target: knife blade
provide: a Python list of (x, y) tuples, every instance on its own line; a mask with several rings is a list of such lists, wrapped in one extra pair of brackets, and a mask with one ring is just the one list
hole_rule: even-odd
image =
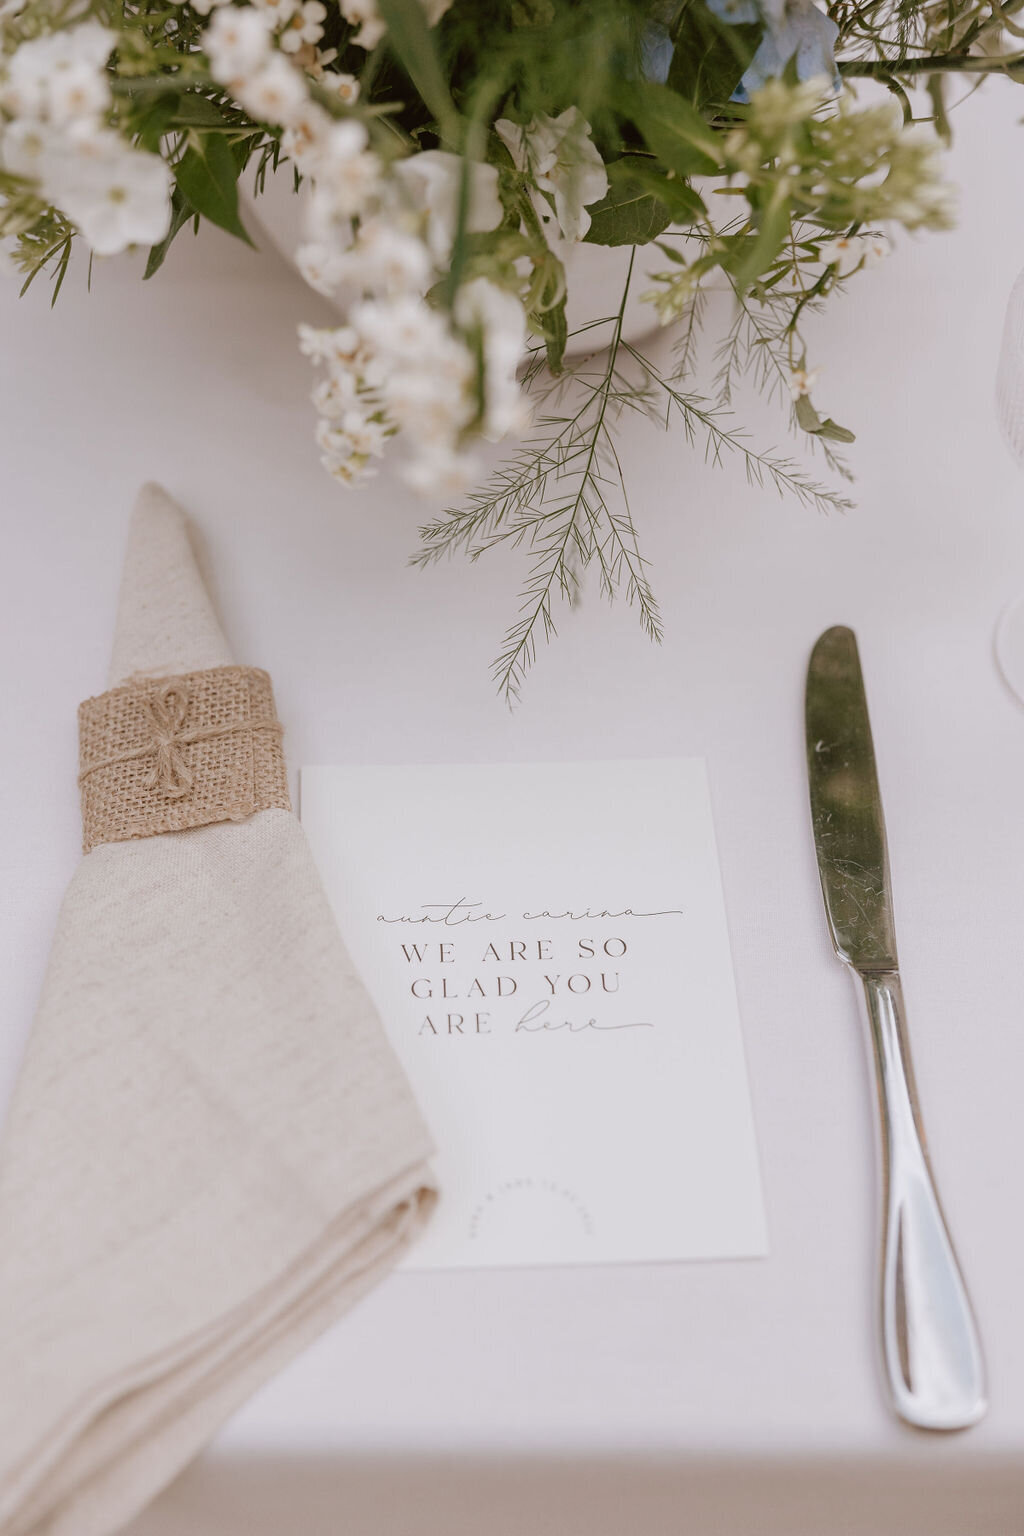
[(865, 1017), (872, 1044), (880, 1107), (882, 1207), (880, 1334), (886, 1378), (895, 1412), (917, 1427), (940, 1430), (965, 1428), (982, 1418), (987, 1406), (982, 1353), (970, 1301), (939, 1201), (927, 1153), (911, 1060), (898, 963), (886, 834), (865, 690), (856, 639), (851, 629), (837, 625), (821, 635), (812, 652), (807, 675), (805, 710), (806, 743), (812, 826), (826, 916), (836, 954), (860, 980)]

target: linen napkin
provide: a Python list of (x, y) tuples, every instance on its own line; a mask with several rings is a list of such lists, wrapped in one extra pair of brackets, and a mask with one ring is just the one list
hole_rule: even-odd
[[(198, 1451), (242, 1400), (354, 1303), (404, 1251), (432, 1205), (428, 1135), (378, 1018), (338, 933), (299, 824), (289, 810), (273, 807), (239, 820), (100, 844), (83, 857), (64, 901), (39, 1009), (5, 1130), (0, 1158), (0, 1533), (4, 1536), (105, 1536), (128, 1520)], [(130, 533), (109, 685), (229, 665), (232, 659), (195, 563), (183, 514), (157, 486), (142, 491)]]

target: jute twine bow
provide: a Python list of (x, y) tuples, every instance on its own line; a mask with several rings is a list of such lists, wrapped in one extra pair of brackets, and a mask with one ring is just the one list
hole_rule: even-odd
[(147, 788), (156, 789), (158, 785), (167, 797), (176, 799), (188, 794), (192, 787), (193, 777), (182, 750), (187, 739), (180, 734), (188, 711), (189, 691), (183, 683), (173, 681), (164, 685), (158, 694), (145, 698), (145, 707), (151, 721), (156, 750), (154, 765), (146, 781)]
[[(84, 841), (85, 850), (102, 843), (244, 817), (261, 808), (290, 808), (280, 735), (269, 676), (257, 669), (224, 666), (161, 681), (139, 680), (82, 703), (79, 710)], [(209, 743), (198, 755), (188, 749)]]

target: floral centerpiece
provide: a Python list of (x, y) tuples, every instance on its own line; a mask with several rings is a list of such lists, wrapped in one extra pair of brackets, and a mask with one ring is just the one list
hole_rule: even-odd
[[(0, 236), (29, 282), (46, 271), (60, 290), (76, 240), (100, 257), (142, 245), (152, 278), (182, 230), (206, 220), (246, 240), (238, 180), (290, 176), (303, 210), (296, 262), (309, 283), (341, 307), (340, 325), (300, 328), (299, 344), (315, 366), (316, 439), (325, 469), (345, 486), (359, 486), (392, 456), (411, 486), (457, 503), (424, 527), (420, 564), (457, 549), (474, 558), (502, 540), (528, 548), (531, 557), (523, 604), (495, 667), (500, 686), (514, 694), (561, 597), (571, 601), (585, 567), (595, 565), (608, 593), (623, 589), (654, 636), (660, 622), (615, 452), (614, 423), (626, 409), (678, 424), (717, 458), (736, 453), (750, 475), (822, 508), (848, 504), (793, 461), (754, 451), (729, 414), (732, 380), (744, 369), (788, 400), (794, 425), (842, 476), (838, 452), (853, 436), (819, 406), (802, 327), (807, 315), (886, 253), (894, 231), (945, 227), (953, 216), (938, 151), (949, 133), (944, 86), (951, 73), (1024, 75), (1020, 0), (835, 0), (826, 10), (807, 0), (237, 0), (0, 0)], [(623, 334), (624, 292), (600, 357), (566, 368), (566, 302), (577, 244), (633, 247), (627, 278), (676, 337), (671, 367), (659, 367)], [(709, 282), (727, 286), (735, 299), (720, 344), (718, 396), (702, 397), (692, 386), (693, 351)], [(519, 444), (481, 489), (478, 445), (509, 437)]]

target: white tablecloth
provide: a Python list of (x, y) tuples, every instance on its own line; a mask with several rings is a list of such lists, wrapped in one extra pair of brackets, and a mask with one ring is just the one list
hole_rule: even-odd
[[(666, 620), (666, 644), (652, 649), (629, 612), (590, 596), (541, 658), (516, 714), (495, 697), (486, 666), (514, 609), (519, 555), (417, 573), (405, 565), (422, 507), (387, 476), (353, 498), (322, 475), (311, 440), (310, 375), (294, 344), (295, 321), (328, 314), (273, 253), (259, 256), (217, 234), (183, 235), (159, 278), (142, 285), (137, 262), (98, 264), (91, 295), (73, 272), (52, 314), (43, 281), (19, 302), (15, 284), (1, 289), (0, 418), (3, 423), (0, 696), (3, 700), (0, 1089), (7, 1092), (33, 1011), (59, 901), (78, 854), (75, 704), (103, 686), (126, 521), (138, 483), (156, 477), (197, 517), (207, 539), (226, 628), (239, 655), (272, 671), (292, 763), (520, 760), (706, 754), (709, 767), (768, 1208), (772, 1256), (765, 1262), (397, 1275), (227, 1425), (212, 1455), (142, 1522), (152, 1536), (240, 1533), (622, 1532), (922, 1532), (968, 1536), (1024, 1531), (1024, 1119), (1019, 1106), (1024, 1068), (1024, 716), (995, 671), (991, 641), (997, 614), (1024, 586), (1024, 482), (997, 437), (992, 390), (1005, 300), (1024, 258), (1024, 91), (998, 81), (957, 115), (953, 170), (963, 187), (958, 231), (909, 241), (810, 331), (821, 407), (856, 430), (857, 511), (825, 518), (746, 484), (739, 465), (713, 470), (682, 439), (631, 423), (620, 447)], [(802, 690), (807, 653), (820, 630), (841, 621), (859, 631), (888, 819), (904, 973), (921, 1096), (940, 1185), (978, 1310), (991, 1373), (991, 1415), (966, 1436), (925, 1438), (894, 1422), (883, 1404), (875, 1358), (875, 1163), (872, 1089), (852, 991), (827, 942), (810, 839), (803, 763)], [(785, 441), (782, 411), (765, 406), (754, 427), (762, 442)]]

